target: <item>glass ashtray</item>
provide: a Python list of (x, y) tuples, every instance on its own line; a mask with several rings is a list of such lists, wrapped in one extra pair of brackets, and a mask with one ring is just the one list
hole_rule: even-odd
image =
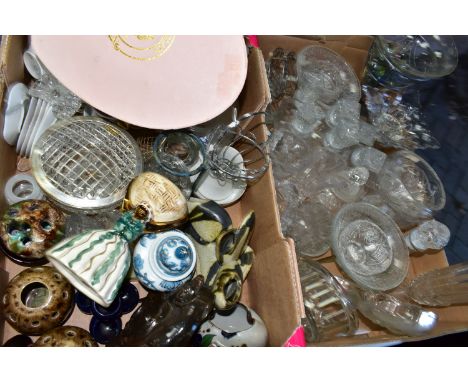
[(338, 336), (344, 336), (353, 334), (358, 329), (358, 316), (355, 308), (348, 298), (344, 289), (331, 273), (318, 262), (308, 258), (299, 257), (298, 264), (301, 284), (306, 315), (306, 321), (304, 325), (307, 342), (319, 342), (332, 339)]
[(387, 215), (371, 204), (365, 203), (353, 203), (347, 205), (340, 210), (335, 217), (332, 224), (332, 248), (338, 264), (356, 283), (365, 288), (383, 291), (392, 289), (401, 284), (407, 275), (409, 264), (409, 252), (402, 234), (395, 222)]
[(72, 117), (58, 122), (46, 130), (33, 147), (32, 158), (32, 167), (35, 178), (40, 187), (48, 198), (67, 211), (74, 212), (94, 213), (103, 210), (111, 210), (123, 201), (129, 182), (142, 171), (142, 158), (141, 153), (136, 142), (129, 133), (97, 117)]

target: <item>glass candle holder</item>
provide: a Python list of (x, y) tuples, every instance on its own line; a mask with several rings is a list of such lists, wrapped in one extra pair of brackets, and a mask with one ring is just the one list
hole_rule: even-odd
[[(177, 132), (160, 134), (155, 140), (153, 150), (156, 161), (163, 169), (172, 174), (178, 176), (192, 176), (201, 172), (204, 167), (205, 157), (205, 151), (204, 146), (198, 137), (192, 134)], [(182, 171), (178, 163), (180, 159), (188, 169), (188, 171)]]
[(354, 333), (358, 326), (358, 319), (356, 310), (346, 295), (345, 291), (330, 272), (317, 262), (310, 259), (299, 258), (298, 264), (301, 283), (306, 314), (306, 322), (304, 326), (306, 338), (309, 342), (318, 342), (332, 339), (337, 336), (350, 335)]

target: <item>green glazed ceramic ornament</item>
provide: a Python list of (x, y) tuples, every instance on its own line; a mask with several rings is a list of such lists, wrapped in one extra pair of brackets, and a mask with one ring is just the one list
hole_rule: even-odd
[(201, 244), (207, 244), (215, 241), (222, 231), (232, 228), (232, 221), (226, 210), (214, 201), (195, 198), (190, 198), (188, 202), (189, 217), (189, 221), (187, 226), (185, 232), (191, 235), (194, 240)]
[(210, 287), (215, 296), (215, 305), (217, 309), (222, 310), (230, 309), (239, 301), (242, 290), (242, 285), (246, 278), (251, 268), (254, 257), (254, 251), (247, 245), (251, 237), (255, 221), (255, 213), (251, 210), (244, 219), (239, 228), (232, 228), (221, 232), (214, 242), (204, 245), (194, 242), (199, 256), (196, 269), (196, 273), (204, 276), (206, 285)]
[(46, 255), (49, 260), (77, 289), (102, 306), (106, 307), (110, 306), (117, 294), (123, 281), (129, 270), (131, 261), (131, 257), (129, 249), (129, 243), (137, 238), (143, 231), (146, 219), (149, 215), (148, 211), (142, 208), (137, 208), (134, 215), (131, 211), (124, 213), (111, 230), (91, 230), (66, 239), (47, 251)]
[(9, 206), (0, 220), (0, 234), (1, 244), (6, 255), (13, 261), (21, 265), (28, 266), (41, 265), (46, 264), (45, 251), (61, 240), (64, 234), (65, 218), (62, 212), (53, 206), (49, 202), (42, 200), (26, 200)]

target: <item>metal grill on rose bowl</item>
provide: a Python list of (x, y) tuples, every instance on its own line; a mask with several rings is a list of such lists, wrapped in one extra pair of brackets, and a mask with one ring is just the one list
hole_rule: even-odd
[(34, 148), (33, 157), (33, 165), (38, 183), (51, 198), (70, 208), (105, 208), (119, 203), (124, 196), (126, 188), (130, 182), (141, 170), (142, 163), (141, 154), (133, 138), (123, 130), (95, 117), (79, 117), (66, 120), (57, 124), (54, 128), (49, 129), (40, 139)]

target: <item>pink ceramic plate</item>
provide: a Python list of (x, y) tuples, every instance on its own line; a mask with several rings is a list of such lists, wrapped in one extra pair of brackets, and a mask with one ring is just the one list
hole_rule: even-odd
[(242, 36), (115, 36), (31, 36), (31, 47), (48, 69), (68, 88), (87, 103), (108, 114), (129, 123), (144, 127), (158, 129), (174, 129), (187, 127), (208, 121), (225, 111), (237, 98), (243, 87), (247, 72), (247, 56), (246, 47)]

